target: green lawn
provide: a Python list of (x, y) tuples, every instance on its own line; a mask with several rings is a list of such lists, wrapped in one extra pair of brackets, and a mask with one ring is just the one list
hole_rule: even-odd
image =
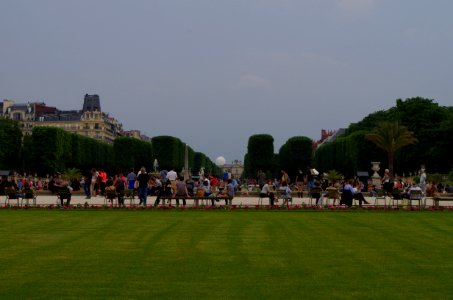
[(85, 299), (114, 298), (122, 299), (145, 298), (216, 298), (331, 299), (453, 299), (453, 212), (359, 212), (256, 211), (131, 211), (77, 210), (71, 211), (43, 210), (0, 210), (0, 299), (20, 298), (24, 299), (75, 298)]

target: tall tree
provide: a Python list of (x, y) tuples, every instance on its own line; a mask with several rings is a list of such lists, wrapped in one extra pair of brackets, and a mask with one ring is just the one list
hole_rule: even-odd
[(408, 145), (417, 143), (418, 141), (414, 136), (413, 132), (409, 131), (406, 127), (399, 124), (399, 122), (382, 122), (370, 133), (364, 136), (369, 140), (376, 144), (380, 148), (387, 152), (388, 160), (388, 167), (391, 175), (393, 175), (394, 165), (394, 158), (396, 151), (403, 147)]
[(280, 167), (283, 169), (294, 179), (299, 169), (304, 171), (307, 167), (312, 166), (313, 152), (313, 142), (310, 138), (303, 136), (297, 136), (289, 139), (287, 141), (280, 149), (279, 151)]
[(248, 141), (247, 154), (246, 174), (249, 174), (249, 176), (255, 176), (258, 170), (261, 170), (266, 173), (272, 170), (272, 163), (274, 155), (274, 139), (271, 135), (267, 134), (257, 134), (251, 136)]
[(20, 167), (19, 156), (22, 144), (22, 133), (18, 122), (16, 121), (4, 118), (0, 118), (0, 169), (11, 169), (15, 168)]

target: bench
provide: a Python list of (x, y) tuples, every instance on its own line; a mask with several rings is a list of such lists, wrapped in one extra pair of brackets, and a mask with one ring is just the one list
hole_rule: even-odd
[(228, 200), (231, 205), (231, 201), (229, 197), (224, 195), (212, 196), (174, 196), (164, 195), (160, 196), (160, 201), (161, 199), (163, 204), (165, 200), (169, 200), (168, 201), (171, 206), (171, 200), (177, 200), (175, 199), (186, 200), (193, 200), (196, 207), (197, 206), (199, 205), (199, 200), (204, 201), (208, 202), (206, 203), (207, 205), (209, 200), (210, 201), (214, 200), (215, 201), (224, 201)]
[(37, 196), (36, 191), (33, 189), (24, 189), (21, 195), (22, 200), (21, 202), (21, 207), (22, 205), (22, 201), (24, 201), (28, 207), (30, 204), (30, 200), (34, 206), (36, 206), (36, 202)]
[(440, 194), (439, 196), (433, 197), (432, 198), (433, 201), (435, 205), (436, 209), (439, 208), (439, 202), (442, 201), (453, 201), (453, 194), (449, 193), (450, 194)]
[(70, 206), (71, 195), (71, 191), (70, 193), (69, 189), (62, 189), (58, 191), (57, 190), (57, 194), (56, 205), (59, 206), (64, 206), (63, 201), (63, 200), (67, 200), (66, 205)]

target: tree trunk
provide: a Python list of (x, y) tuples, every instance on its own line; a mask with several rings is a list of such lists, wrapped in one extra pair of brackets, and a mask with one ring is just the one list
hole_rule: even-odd
[(388, 163), (389, 173), (390, 177), (394, 178), (394, 172), (393, 174), (394, 168), (394, 153), (392, 152), (388, 152)]

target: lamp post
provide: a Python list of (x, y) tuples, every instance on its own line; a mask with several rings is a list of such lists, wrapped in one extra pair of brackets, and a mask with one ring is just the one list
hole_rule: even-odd
[(183, 176), (184, 174), (184, 179), (185, 181), (189, 179), (190, 175), (189, 173), (188, 158), (188, 146), (189, 145), (185, 144), (185, 152), (184, 167)]

